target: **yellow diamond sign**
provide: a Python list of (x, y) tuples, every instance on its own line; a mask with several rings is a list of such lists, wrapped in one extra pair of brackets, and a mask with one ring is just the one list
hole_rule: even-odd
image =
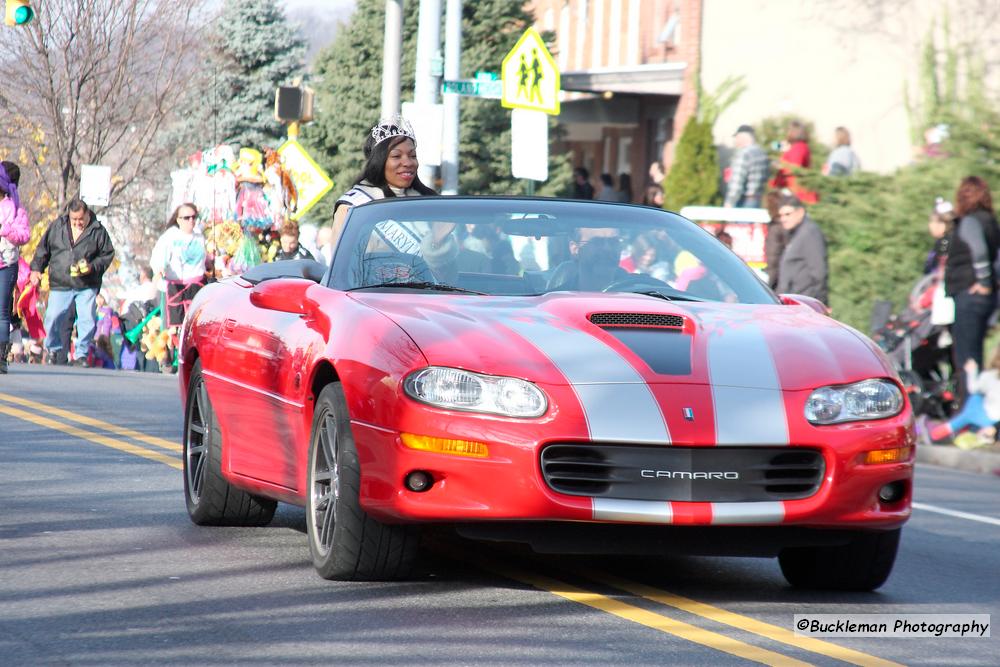
[(559, 92), (560, 88), (560, 75), (557, 65), (545, 45), (539, 33), (533, 28), (528, 28), (503, 60), (501, 69), (502, 79), (502, 106), (508, 108), (518, 108), (539, 111), (554, 115), (560, 114)]
[(333, 182), (319, 165), (315, 162), (304, 148), (295, 139), (289, 139), (277, 151), (282, 158), (282, 162), (297, 190), (298, 200), (297, 210), (290, 217), (294, 220), (298, 220), (320, 200), (333, 186)]

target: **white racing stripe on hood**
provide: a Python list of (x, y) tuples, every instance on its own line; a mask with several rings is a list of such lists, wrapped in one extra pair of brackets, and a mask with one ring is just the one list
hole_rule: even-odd
[(746, 321), (728, 323), (719, 322), (709, 334), (707, 353), (715, 416), (716, 440), (719, 445), (788, 445), (788, 427), (782, 392), (773, 357), (759, 325)]
[[(673, 503), (669, 501), (657, 501), (604, 498), (592, 498), (592, 516), (595, 521), (617, 521), (641, 523), (673, 524)], [(763, 502), (710, 502), (712, 514), (711, 525), (739, 525), (754, 524), (771, 525), (783, 523), (785, 515), (784, 504), (780, 501), (767, 501)]]
[(547, 356), (572, 385), (584, 411), (591, 440), (597, 441), (651, 444), (670, 444), (670, 438), (664, 417), (648, 385), (631, 364), (617, 352), (599, 340), (579, 330), (561, 326), (543, 319), (524, 320), (510, 319), (503, 322)]

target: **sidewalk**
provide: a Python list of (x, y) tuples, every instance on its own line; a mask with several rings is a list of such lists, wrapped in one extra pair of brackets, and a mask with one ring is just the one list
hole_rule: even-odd
[(989, 474), (1000, 469), (1000, 444), (996, 444), (986, 447), (971, 449), (962, 449), (951, 444), (932, 444), (918, 443), (916, 450), (916, 461), (972, 472)]

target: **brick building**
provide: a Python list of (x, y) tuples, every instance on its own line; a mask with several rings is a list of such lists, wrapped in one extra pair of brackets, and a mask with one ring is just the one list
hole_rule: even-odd
[(552, 52), (561, 73), (561, 85), (564, 92), (559, 123), (566, 132), (565, 142), (551, 148), (558, 151), (573, 151), (573, 165), (588, 168), (596, 186), (600, 173), (632, 174), (634, 200), (640, 201), (651, 162), (664, 160), (670, 151), (672, 139), (678, 135), (697, 105), (695, 75), (700, 61), (702, 0), (531, 0), (527, 7), (535, 13), (537, 29), (555, 33)]

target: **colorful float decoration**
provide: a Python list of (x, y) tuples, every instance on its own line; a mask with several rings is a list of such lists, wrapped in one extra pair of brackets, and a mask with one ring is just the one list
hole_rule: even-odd
[(206, 248), (215, 268), (216, 278), (237, 275), (258, 264), (273, 260), (280, 248), (278, 233), (285, 221), (296, 217), (298, 198), (297, 189), (280, 153), (270, 149), (241, 148), (237, 151), (226, 144), (189, 155), (186, 167), (171, 173), (172, 187), (171, 210), (186, 202), (193, 202), (199, 210), (199, 222), (206, 240)]

